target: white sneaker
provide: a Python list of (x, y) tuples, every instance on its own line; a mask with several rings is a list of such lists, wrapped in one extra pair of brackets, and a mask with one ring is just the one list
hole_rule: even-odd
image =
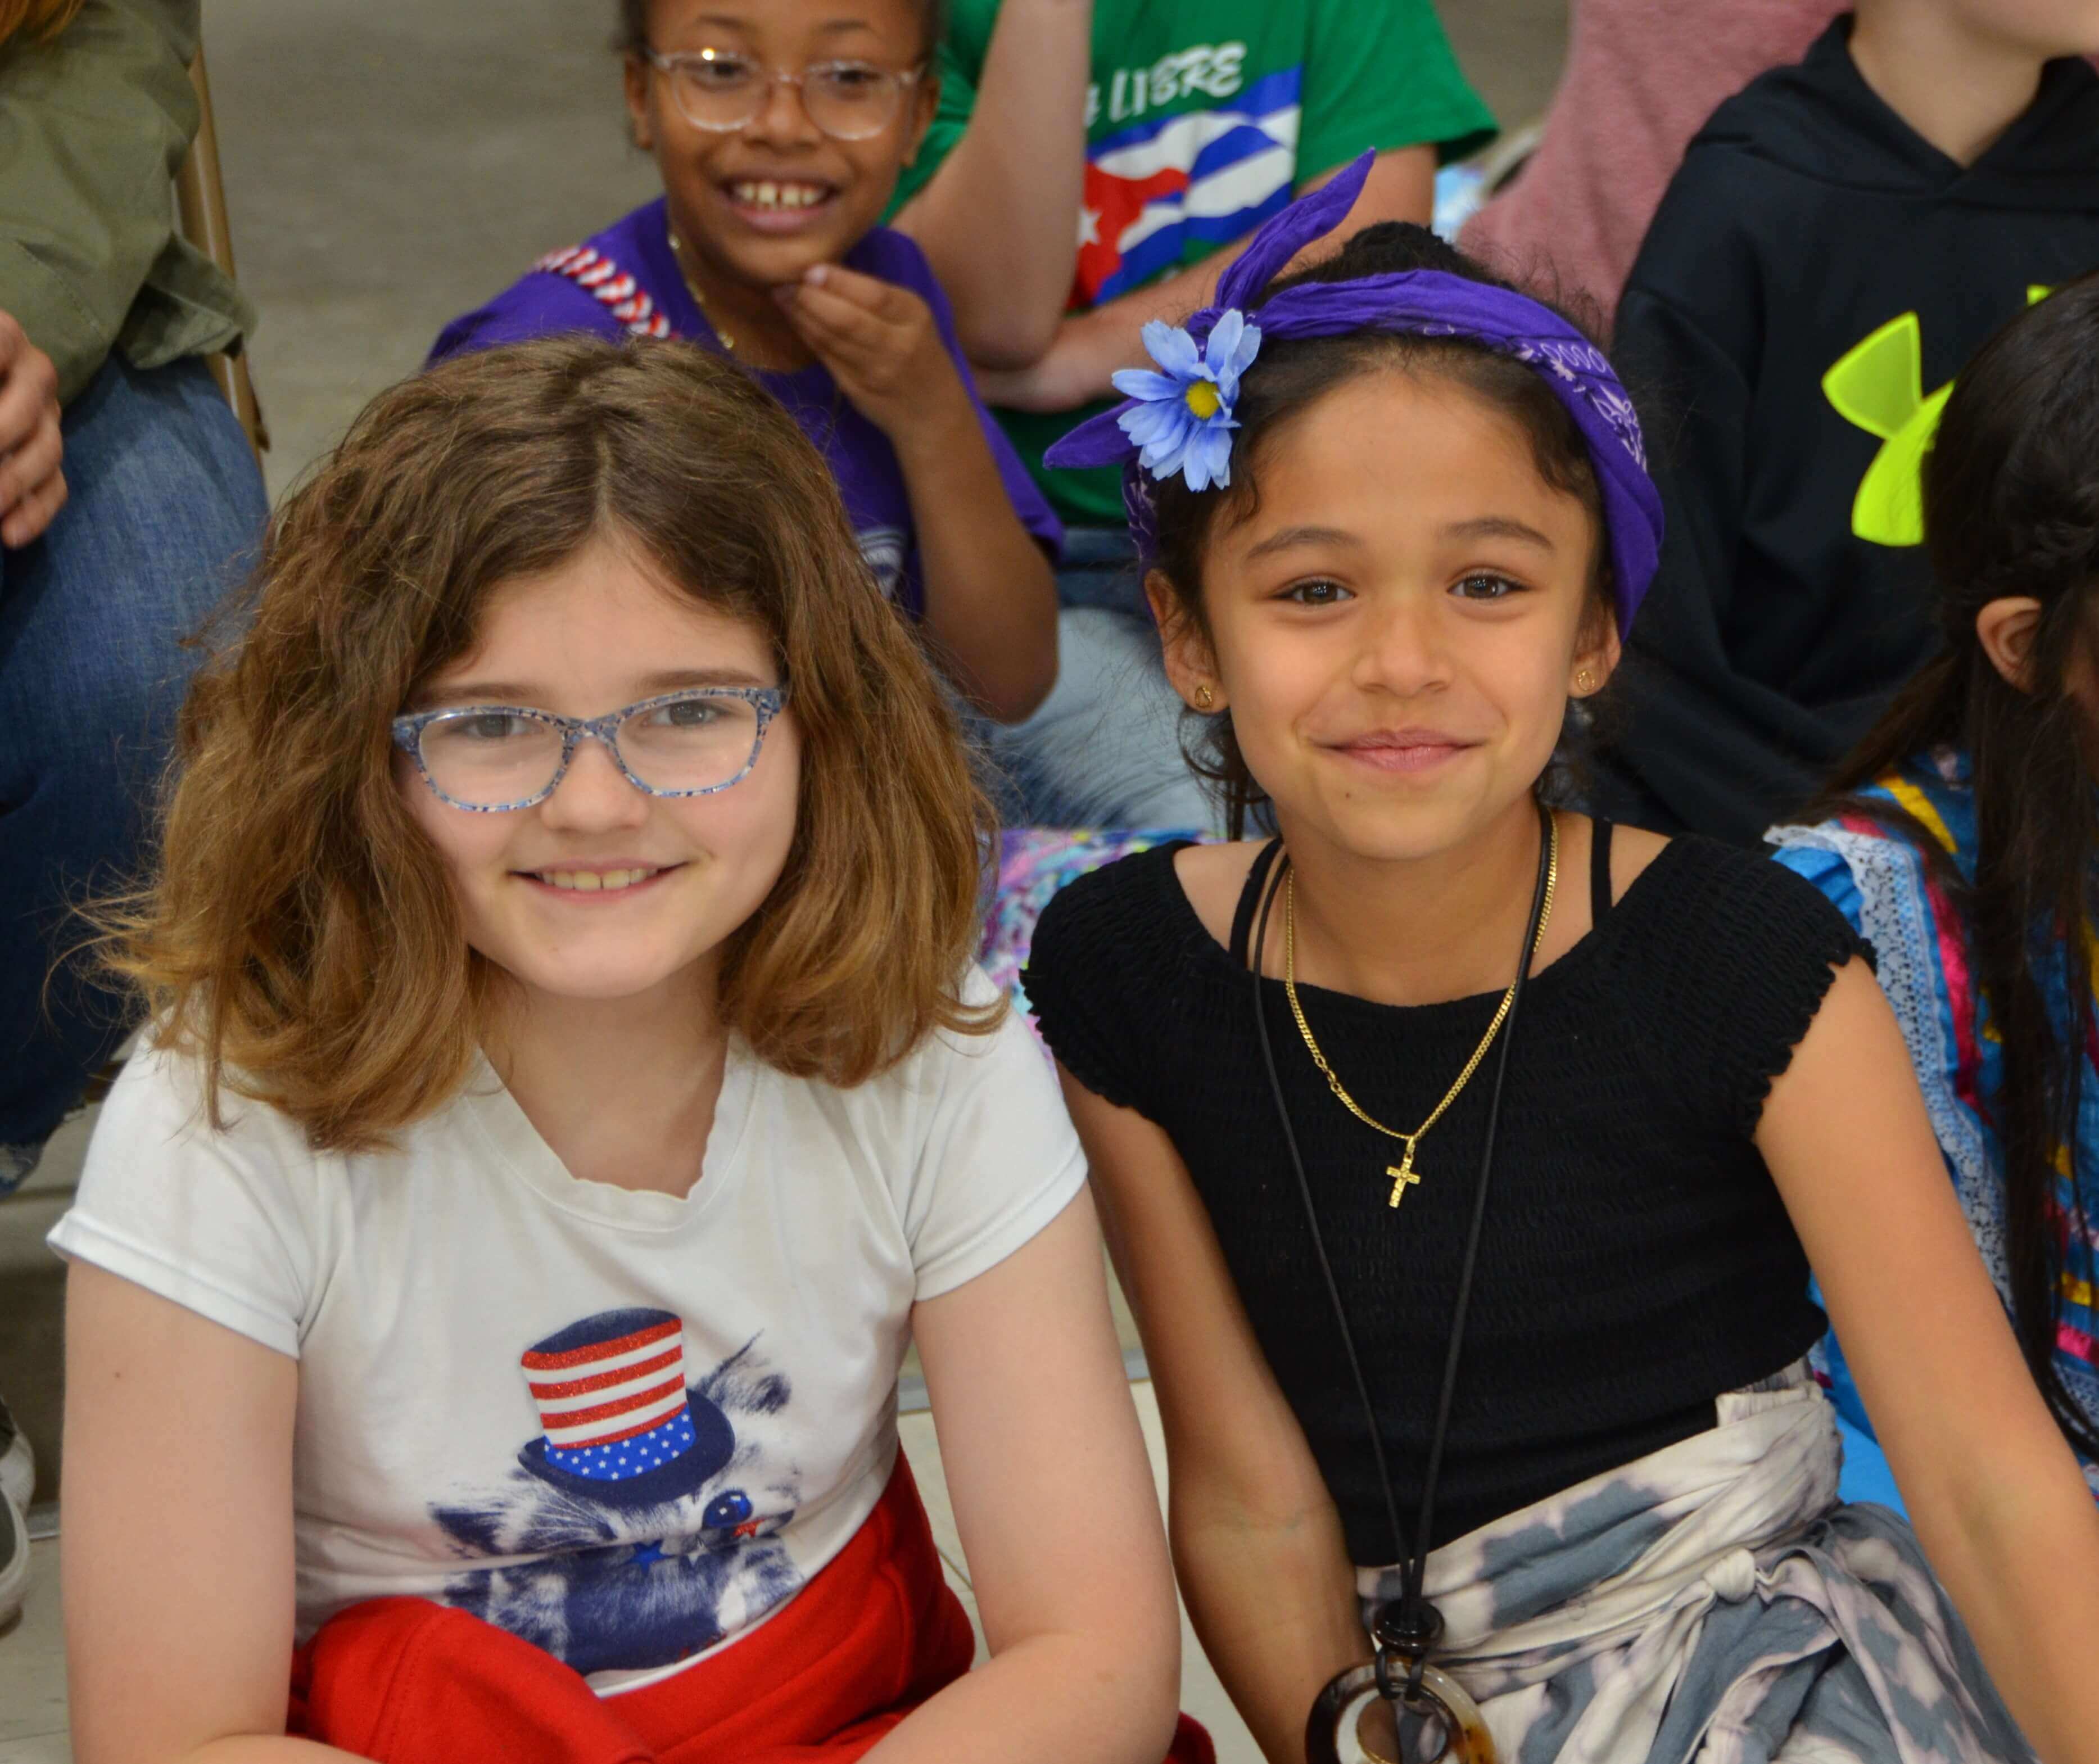
[(35, 1461), (28, 1436), (20, 1432), (3, 1400), (0, 1401), (0, 1493), (24, 1511), (31, 1502), (36, 1480)]
[(26, 1518), (23, 1507), (9, 1494), (0, 1493), (0, 1631), (6, 1631), (19, 1614), (24, 1601), (30, 1568), (30, 1553)]

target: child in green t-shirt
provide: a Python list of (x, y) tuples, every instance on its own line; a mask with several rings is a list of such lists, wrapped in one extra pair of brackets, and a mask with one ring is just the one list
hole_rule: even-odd
[(1151, 317), (1177, 318), (1201, 305), (1237, 243), (1288, 200), (1370, 147), (1382, 156), (1351, 227), (1387, 218), (1428, 221), (1436, 165), (1490, 139), (1494, 120), (1461, 75), (1428, 0), (956, 0), (942, 55), (939, 111), (916, 161), (900, 181), (898, 226), (919, 240), (954, 303), (960, 333), (1013, 438), (1067, 524), (1120, 526), (1123, 512), (1114, 473), (1041, 468), (1044, 448), (1110, 397), (1109, 373), (1142, 359), (1138, 331)]
[(1125, 541), (1119, 479), (1115, 471), (1045, 468), (1044, 450), (1111, 400), (1111, 373), (1145, 359), (1139, 333), (1147, 319), (1180, 318), (1203, 304), (1241, 241), (1288, 201), (1371, 148), (1380, 156), (1348, 226), (1430, 218), (1436, 166), (1490, 139), (1494, 121), (1459, 70), (1429, 0), (956, 0), (940, 59), (939, 111), (916, 160), (900, 180), (894, 224), (918, 240), (948, 294), (982, 391), (1067, 527), (1058, 684), (1031, 721), (994, 738), (1033, 819), (1069, 825), (1207, 825), (1211, 811), (1178, 754), (1174, 714)]

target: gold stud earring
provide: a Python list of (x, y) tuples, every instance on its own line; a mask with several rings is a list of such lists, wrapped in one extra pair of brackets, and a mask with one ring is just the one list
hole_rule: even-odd
[(1584, 668), (1578, 671), (1574, 679), (1578, 691), (1586, 692), (1591, 689), (1593, 683), (1593, 675), (1591, 670)]
[(1215, 695), (1211, 687), (1206, 683), (1198, 684), (1194, 693), (1195, 702), (1199, 709), (1208, 710), (1212, 708), (1215, 703)]

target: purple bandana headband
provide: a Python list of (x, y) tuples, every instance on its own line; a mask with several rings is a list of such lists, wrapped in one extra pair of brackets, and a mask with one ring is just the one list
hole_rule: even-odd
[(1520, 361), (1537, 372), (1573, 417), (1595, 470), (1610, 549), (1617, 627), (1626, 631), (1654, 575), (1663, 528), (1661, 499), (1648, 473), (1637, 413), (1608, 360), (1580, 332), (1532, 298), (1441, 271), (1414, 271), (1295, 285), (1255, 306), (1262, 288), (1306, 247), (1340, 225), (1353, 206), (1375, 156), (1366, 154), (1317, 191), (1284, 209), (1262, 226), (1219, 281), (1216, 301), (1177, 328), (1155, 320), (1144, 328), (1144, 342), (1161, 371), (1124, 370), (1113, 376), (1126, 402), (1074, 429), (1046, 451), (1045, 463), (1056, 468), (1123, 464), (1125, 502), (1142, 552), (1155, 553), (1155, 517), (1149, 482), (1180, 473), (1193, 490), (1229, 485), (1234, 415), (1240, 379), (1265, 340), (1336, 336), (1368, 329), (1469, 339)]

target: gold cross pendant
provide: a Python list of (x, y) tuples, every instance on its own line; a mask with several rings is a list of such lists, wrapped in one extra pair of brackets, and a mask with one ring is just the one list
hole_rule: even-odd
[(1393, 1179), (1393, 1186), (1388, 1203), (1389, 1208), (1399, 1208), (1407, 1186), (1419, 1185), (1422, 1177), (1413, 1170), (1415, 1141), (1410, 1137), (1404, 1140), (1405, 1151), (1401, 1165), (1388, 1168), (1385, 1173)]

